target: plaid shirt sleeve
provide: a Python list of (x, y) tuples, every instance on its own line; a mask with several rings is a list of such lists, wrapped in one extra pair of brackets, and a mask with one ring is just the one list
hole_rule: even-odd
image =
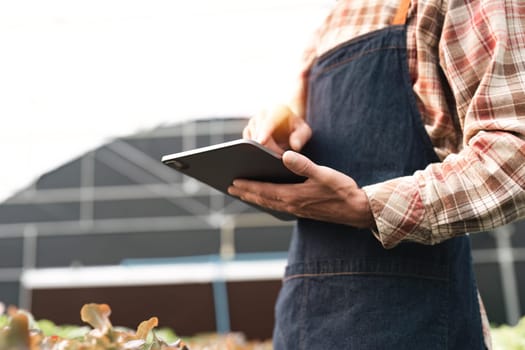
[(463, 148), (457, 153), (448, 155), (441, 163), (435, 163), (412, 175), (365, 187), (376, 222), (377, 228), (374, 233), (384, 246), (388, 248), (406, 240), (429, 244), (434, 244), (461, 234), (487, 230), (525, 217), (525, 7), (522, 0), (482, 0), (468, 1), (451, 0), (448, 5), (439, 47), (440, 62), (454, 96), (458, 118), (463, 132)]

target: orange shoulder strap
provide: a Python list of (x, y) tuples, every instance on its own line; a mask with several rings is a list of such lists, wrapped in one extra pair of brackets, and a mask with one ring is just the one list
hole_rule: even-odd
[(401, 25), (405, 24), (407, 18), (409, 6), (410, 6), (410, 0), (401, 0), (401, 1), (396, 13), (392, 22), (392, 25)]

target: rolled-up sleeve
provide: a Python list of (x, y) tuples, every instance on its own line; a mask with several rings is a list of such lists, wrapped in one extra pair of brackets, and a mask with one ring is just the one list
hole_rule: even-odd
[(364, 187), (378, 228), (373, 232), (385, 247), (392, 247), (403, 241), (414, 241), (426, 244), (434, 244), (462, 234), (487, 230), (525, 217), (525, 7), (522, 0), (481, 0), (472, 2), (450, 1), (439, 46), (440, 62), (456, 102), (456, 110), (463, 134), (463, 147), (458, 153), (449, 155), (440, 163), (432, 164), (412, 175)]

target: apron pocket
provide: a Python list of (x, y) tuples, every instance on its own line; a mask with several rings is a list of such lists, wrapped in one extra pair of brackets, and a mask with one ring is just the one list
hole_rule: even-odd
[(440, 279), (387, 275), (350, 273), (339, 273), (338, 274), (314, 275), (287, 279), (283, 285), (276, 307), (275, 349), (355, 349), (359, 350), (396, 349), (447, 349), (447, 305), (448, 283)]

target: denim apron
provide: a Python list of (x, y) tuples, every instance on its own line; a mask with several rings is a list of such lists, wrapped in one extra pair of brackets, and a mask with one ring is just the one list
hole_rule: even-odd
[[(463, 350), (484, 349), (482, 329), (468, 236), (461, 236), (433, 246), (404, 242), (392, 249), (384, 249), (370, 231), (306, 219), (298, 219), (293, 233), (285, 276), (276, 306), (276, 320), (273, 337), (275, 350), (290, 349), (355, 349), (360, 350), (397, 349), (458, 349)], [(311, 69), (308, 95), (307, 120), (314, 134), (302, 152), (318, 164), (327, 166), (349, 175), (361, 186), (411, 174), (438, 159), (422, 123), (409, 77), (407, 61), (406, 30), (405, 25), (394, 25), (356, 38), (336, 47), (319, 58)]]

